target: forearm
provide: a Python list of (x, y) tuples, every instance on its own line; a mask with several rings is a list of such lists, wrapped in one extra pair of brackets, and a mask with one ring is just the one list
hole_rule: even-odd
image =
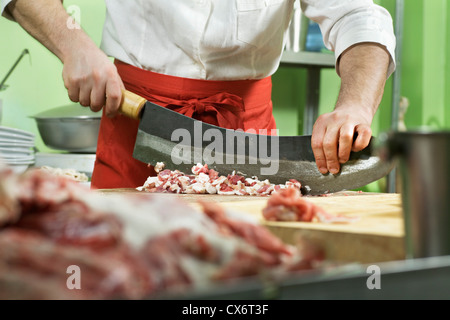
[(63, 78), (64, 84), (68, 91), (69, 98), (74, 102), (78, 102), (94, 111), (98, 111), (105, 107), (106, 115), (111, 116), (117, 115), (121, 99), (121, 93), (124, 86), (115, 66), (81, 28), (73, 28), (73, 22), (59, 0), (13, 0), (7, 8), (15, 20), (31, 35), (57, 56), (63, 63)]
[(358, 106), (363, 113), (369, 117), (366, 121), (370, 123), (377, 110), (382, 98), (387, 77), (387, 73), (390, 60), (390, 55), (384, 47), (375, 43), (362, 43), (354, 46), (348, 49), (342, 54), (337, 68), (341, 78), (341, 87), (336, 105), (336, 109), (354, 106)]
[(7, 8), (16, 21), (32, 36), (58, 57), (62, 62), (78, 48), (83, 48), (95, 46), (94, 43), (81, 28), (68, 28), (68, 22), (70, 17), (64, 8), (61, 0), (14, 0), (9, 4)]
[(373, 43), (360, 43), (349, 48), (343, 52), (338, 62), (337, 70), (341, 78), (341, 87), (335, 109), (331, 112), (319, 116), (313, 128), (312, 139), (312, 146), (318, 168), (324, 174), (328, 172), (335, 174), (339, 172), (340, 164), (347, 162), (351, 151), (357, 152), (366, 147), (371, 140), (371, 123), (381, 101), (387, 77), (390, 60), (390, 56), (383, 46)]

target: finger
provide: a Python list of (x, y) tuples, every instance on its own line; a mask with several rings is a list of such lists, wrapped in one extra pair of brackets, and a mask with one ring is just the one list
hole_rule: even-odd
[(325, 130), (323, 127), (319, 126), (314, 126), (313, 129), (311, 140), (311, 145), (315, 159), (318, 170), (323, 174), (329, 173), (328, 172), (328, 170), (325, 155), (323, 152), (323, 139), (325, 134)]
[(106, 106), (105, 104), (106, 111), (105, 111), (107, 116), (110, 117), (114, 117), (118, 112), (122, 96), (123, 83), (119, 80), (111, 80), (106, 83)]
[(97, 112), (101, 110), (105, 105), (106, 101), (106, 85), (107, 84), (99, 82), (101, 83), (96, 84), (92, 90), (91, 92), (90, 99), (90, 106), (92, 111)]
[(329, 129), (326, 133), (323, 142), (323, 152), (325, 156), (326, 160), (327, 167), (329, 172), (333, 174), (337, 174), (340, 169), (340, 165), (338, 157), (338, 151), (339, 131), (336, 129)]
[(353, 145), (354, 127), (350, 125), (346, 125), (342, 126), (339, 133), (339, 137), (338, 154), (339, 163), (344, 163), (348, 161), (350, 154)]
[(372, 131), (370, 127), (371, 126), (363, 125), (357, 125), (355, 129), (358, 134), (356, 139), (353, 144), (352, 150), (353, 152), (357, 152), (362, 150), (366, 147), (367, 147), (371, 139), (372, 135)]
[(69, 99), (74, 102), (79, 102), (80, 88), (78, 84), (78, 83), (68, 80), (64, 80), (64, 84), (68, 92)]
[(89, 107), (91, 103), (90, 96), (91, 96), (92, 86), (89, 82), (85, 82), (81, 85), (80, 90), (79, 97), (79, 101), (82, 106)]

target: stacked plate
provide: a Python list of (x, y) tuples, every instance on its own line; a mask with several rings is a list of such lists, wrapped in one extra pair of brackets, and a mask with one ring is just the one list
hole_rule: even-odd
[(15, 172), (20, 173), (24, 172), (27, 168), (35, 163), (35, 134), (23, 130), (2, 126), (0, 126), (0, 160), (9, 166), (12, 167)]

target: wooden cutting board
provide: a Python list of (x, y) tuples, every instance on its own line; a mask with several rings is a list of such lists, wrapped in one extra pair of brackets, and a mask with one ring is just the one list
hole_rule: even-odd
[[(273, 233), (286, 243), (296, 245), (300, 240), (314, 242), (323, 247), (325, 251), (327, 259), (339, 262), (373, 263), (405, 259), (404, 236), (401, 196), (397, 193), (362, 193), (349, 191), (336, 193), (328, 196), (308, 196), (306, 199), (321, 207), (330, 214), (340, 214), (352, 217), (358, 217), (357, 221), (349, 223), (289, 222), (277, 222), (265, 221), (262, 215), (262, 210), (266, 206), (268, 197), (237, 196), (221, 195), (183, 195), (163, 194), (164, 196), (180, 198), (195, 207), (199, 207), (198, 200), (211, 201), (228, 209), (250, 215), (257, 219)], [(139, 191), (132, 189), (112, 189), (110, 190), (97, 190), (105, 195), (120, 193), (134, 193)]]

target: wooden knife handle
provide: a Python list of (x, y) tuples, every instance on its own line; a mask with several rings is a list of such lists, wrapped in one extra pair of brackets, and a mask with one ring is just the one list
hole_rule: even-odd
[(135, 119), (139, 120), (142, 109), (147, 100), (140, 96), (134, 93), (127, 90), (123, 90), (122, 93), (122, 98), (121, 103), (119, 107), (119, 112), (133, 119)]

